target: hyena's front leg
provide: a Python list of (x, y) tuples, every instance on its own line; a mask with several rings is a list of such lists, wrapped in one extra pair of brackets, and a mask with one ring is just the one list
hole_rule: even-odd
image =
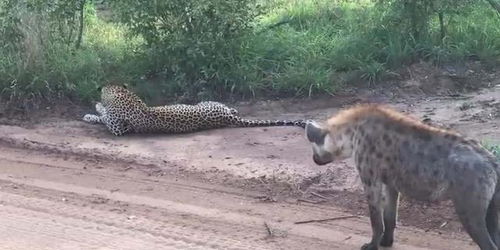
[(489, 194), (488, 190), (477, 190), (476, 193), (481, 195), (466, 195), (468, 190), (460, 190), (456, 196), (452, 199), (459, 219), (464, 227), (475, 243), (477, 243), (481, 250), (498, 250), (498, 248), (491, 236), (488, 228), (492, 229), (490, 224), (489, 227), (487, 220), (491, 221), (491, 213), (488, 219), (488, 210), (489, 204), (493, 195)]
[(498, 200), (497, 202), (495, 198), (490, 202), (487, 212), (486, 217), (486, 223), (488, 231), (492, 240), (493, 240), (497, 247), (500, 247), (500, 237), (499, 220), (498, 211), (499, 213), (498, 206)]
[(399, 196), (399, 192), (395, 189), (386, 185), (384, 187), (383, 194), (385, 199), (383, 199), (383, 213), (384, 229), (384, 233), (380, 245), (384, 247), (390, 247), (393, 245), (394, 237), (394, 232), (396, 225)]
[(372, 230), (372, 238), (371, 242), (364, 244), (361, 248), (361, 250), (378, 250), (378, 247), (382, 240), (384, 232), (383, 210), (382, 201), (382, 188), (383, 184), (380, 182), (376, 182), (373, 180), (365, 179), (364, 182), (362, 177), (363, 184), (366, 196), (367, 196), (369, 208), (370, 219)]

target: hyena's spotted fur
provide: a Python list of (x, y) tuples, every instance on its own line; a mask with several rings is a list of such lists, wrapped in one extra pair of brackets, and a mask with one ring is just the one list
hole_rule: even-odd
[(500, 206), (500, 198), (498, 185), (500, 170), (495, 157), (474, 140), (467, 139), (453, 132), (429, 126), (402, 114), (385, 107), (374, 105), (362, 105), (342, 111), (328, 120), (324, 127), (310, 121), (306, 126), (306, 134), (313, 147), (313, 160), (320, 165), (354, 156), (356, 166), (361, 178), (369, 205), (370, 219), (373, 233), (371, 242), (363, 245), (361, 249), (375, 250), (380, 246), (392, 246), (396, 221), (399, 193), (419, 200), (432, 201), (451, 199), (459, 218), (465, 229), (482, 250), (498, 250), (500, 243), (500, 233), (498, 227), (498, 210)]

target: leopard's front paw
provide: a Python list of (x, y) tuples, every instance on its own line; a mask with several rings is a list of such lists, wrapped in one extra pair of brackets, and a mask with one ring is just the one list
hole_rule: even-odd
[(91, 114), (87, 114), (83, 117), (83, 121), (90, 123), (96, 124), (101, 122), (101, 120), (99, 116)]

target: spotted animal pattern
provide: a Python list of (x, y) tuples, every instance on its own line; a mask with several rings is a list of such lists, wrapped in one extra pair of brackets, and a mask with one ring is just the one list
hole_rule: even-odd
[(312, 144), (314, 162), (319, 165), (353, 157), (366, 195), (372, 228), (372, 239), (360, 248), (364, 250), (378, 250), (379, 246), (388, 247), (393, 245), (399, 196), (401, 193), (409, 198), (430, 202), (444, 200), (452, 200), (459, 219), (466, 231), (481, 250), (498, 250), (500, 245), (500, 232), (498, 222), (498, 214), (500, 207), (500, 169), (496, 157), (474, 140), (451, 131), (425, 124), (408, 116), (386, 107), (375, 105), (362, 105), (344, 110), (331, 118), (323, 125), (313, 122), (308, 122), (305, 129), (307, 138)]
[(296, 126), (305, 128), (305, 121), (301, 120), (290, 121), (284, 120), (253, 120), (241, 118), (236, 109), (228, 107), (222, 103), (210, 101), (201, 102), (195, 105), (181, 104), (149, 107), (136, 95), (127, 89), (123, 87), (115, 85), (110, 85), (102, 88), (101, 93), (101, 102), (96, 104), (96, 109), (97, 115), (91, 114), (86, 114), (83, 118), (84, 121), (96, 124), (104, 124), (112, 134), (118, 136), (130, 133), (184, 133), (210, 129), (229, 127), (284, 126)]

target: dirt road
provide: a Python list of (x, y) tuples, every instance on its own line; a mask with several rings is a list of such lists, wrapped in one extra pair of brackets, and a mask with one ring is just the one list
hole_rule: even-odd
[[(310, 149), (300, 128), (289, 127), (220, 129), (182, 135), (131, 135), (123, 137), (112, 137), (103, 126), (86, 124), (79, 120), (83, 114), (78, 114), (72, 117), (46, 117), (35, 123), (17, 123), (7, 119), (0, 119), (0, 236), (0, 249), (299, 249), (359, 249), (361, 244), (368, 241), (371, 233), (366, 206), (352, 162), (347, 161), (318, 167), (312, 162)], [(490, 88), (464, 96), (394, 100), (381, 100), (415, 117), (443, 124), (475, 138), (496, 144), (500, 143), (498, 128), (500, 124), (500, 88)], [(431, 206), (418, 204), (402, 199), (395, 249), (477, 249), (463, 231), (450, 202)], [(350, 104), (359, 100), (337, 97), (325, 102), (312, 100), (308, 103), (274, 102), (238, 108), (245, 117), (298, 119), (303, 118), (323, 119), (336, 112), (344, 104)], [(360, 217), (317, 223), (293, 224), (297, 221), (338, 217), (354, 214)]]
[[(367, 217), (353, 218), (321, 223), (293, 224), (300, 220), (321, 219), (348, 215), (340, 209), (329, 206), (288, 202), (262, 202), (258, 193), (203, 183), (171, 176), (153, 177), (136, 168), (125, 170), (121, 165), (111, 161), (100, 161), (97, 169), (93, 161), (79, 157), (14, 148), (2, 144), (0, 151), (0, 239), (0, 249), (359, 249), (359, 245), (369, 240), (370, 230)], [(401, 226), (397, 232), (397, 245), (392, 249), (475, 249), (469, 240), (461, 234), (455, 235), (439, 235)]]

